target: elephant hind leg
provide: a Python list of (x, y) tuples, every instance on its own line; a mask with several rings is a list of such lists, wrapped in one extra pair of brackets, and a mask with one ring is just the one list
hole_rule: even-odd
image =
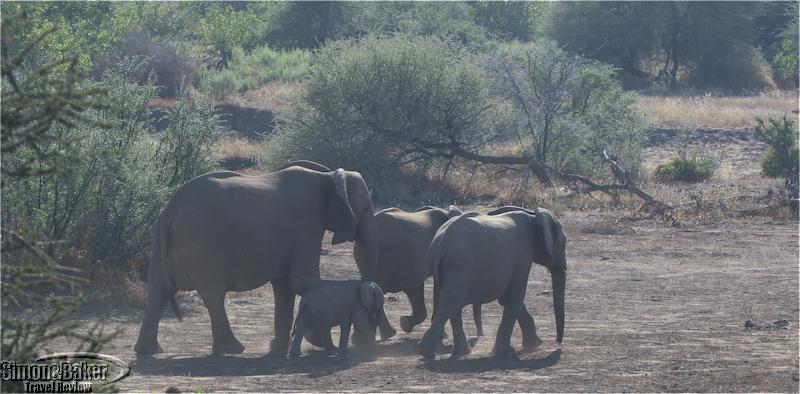
[(208, 310), (211, 321), (213, 342), (212, 351), (215, 354), (238, 354), (244, 351), (244, 347), (235, 337), (231, 329), (224, 306), (225, 291), (206, 291), (199, 294)]
[[(295, 297), (288, 278), (272, 280), (273, 291), (275, 303), (274, 328), (274, 337), (270, 343), (270, 355), (277, 356), (284, 359), (289, 349), (290, 334), (293, 320)], [(330, 340), (329, 334), (327, 339)]]
[(418, 346), (418, 353), (427, 358), (434, 358), (435, 354), (435, 347), (444, 335), (444, 326), (446, 322), (457, 313), (460, 314), (467, 291), (467, 287), (462, 284), (468, 282), (456, 276), (455, 276), (440, 283), (441, 290), (437, 290), (437, 300), (434, 307), (433, 317), (429, 328), (423, 336)]
[(472, 305), (473, 311), (473, 317), (477, 332), (477, 336), (480, 337), (484, 335), (483, 331), (482, 320), (481, 312), (482, 304), (476, 303)]
[(452, 357), (456, 358), (462, 356), (470, 355), (471, 350), (468, 343), (463, 329), (462, 312), (460, 311), (452, 316), (450, 320), (451, 326), (453, 333), (453, 338), (454, 346), (452, 352)]
[(380, 316), (378, 322), (381, 338), (382, 340), (386, 340), (391, 338), (395, 336), (397, 332), (391, 325), (384, 311), (380, 311)]
[(152, 284), (148, 284), (148, 297), (144, 317), (134, 349), (139, 354), (152, 354), (164, 352), (157, 340), (157, 335), (159, 323), (162, 315), (163, 309), (169, 297), (175, 294), (168, 294), (167, 290), (160, 286)]
[(412, 314), (409, 316), (402, 316), (400, 319), (400, 324), (403, 331), (407, 333), (411, 332), (416, 325), (424, 321), (427, 317), (427, 311), (424, 296), (424, 282), (417, 288), (410, 290), (404, 292), (408, 298), (412, 308)]

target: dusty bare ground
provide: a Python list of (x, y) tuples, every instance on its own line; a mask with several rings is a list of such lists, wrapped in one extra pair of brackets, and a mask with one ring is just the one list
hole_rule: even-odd
[[(798, 303), (797, 226), (765, 223), (740, 223), (677, 229), (650, 226), (645, 223), (610, 226), (601, 219), (589, 217), (564, 220), (569, 237), (569, 265), (566, 336), (562, 350), (556, 350), (548, 273), (541, 267), (533, 267), (526, 301), (537, 320), (540, 335), (546, 342), (537, 351), (520, 355), (520, 362), (495, 361), (490, 352), (501, 311), (497, 304), (486, 305), (484, 314), (487, 336), (478, 340), (470, 358), (449, 361), (445, 348), (437, 361), (426, 361), (414, 354), (414, 347), (427, 326), (379, 343), (372, 349), (354, 349), (350, 358), (328, 358), (305, 343), (303, 359), (281, 362), (262, 359), (272, 334), (273, 302), (268, 288), (228, 297), (228, 309), (235, 333), (247, 349), (241, 356), (210, 357), (210, 322), (198, 298), (189, 293), (181, 303), (188, 316), (182, 324), (167, 316), (161, 324), (160, 341), (166, 352), (153, 358), (136, 358), (131, 347), (138, 331), (139, 313), (133, 312), (112, 318), (108, 326), (124, 330), (106, 351), (133, 364), (133, 374), (119, 384), (122, 391), (162, 391), (171, 386), (188, 391), (546, 391), (798, 391)], [(322, 270), (327, 278), (349, 278), (357, 275), (346, 245), (322, 257)], [(385, 306), (394, 325), (409, 308), (404, 296), (389, 297)], [(771, 322), (781, 319), (789, 321), (788, 329), (758, 330), (744, 328), (747, 320)], [(465, 311), (467, 335), (475, 337), (470, 313)], [(519, 347), (519, 332), (515, 330), (514, 343)]]
[[(755, 215), (710, 216), (700, 220), (692, 213), (682, 228), (673, 228), (648, 220), (615, 220), (616, 212), (582, 212), (565, 208), (560, 214), (568, 235), (568, 283), (565, 343), (560, 350), (555, 345), (549, 276), (544, 268), (535, 265), (531, 273), (526, 302), (534, 315), (544, 344), (534, 352), (520, 354), (520, 361), (499, 361), (492, 358), (491, 349), (502, 310), (495, 302), (484, 307), (484, 321), (487, 336), (474, 341), (472, 356), (450, 361), (446, 347), (435, 361), (425, 361), (413, 349), (427, 327), (425, 322), (414, 331), (379, 343), (373, 348), (354, 348), (348, 358), (329, 358), (306, 343), (300, 360), (278, 361), (262, 358), (272, 337), (273, 301), (269, 286), (247, 293), (229, 293), (227, 308), (234, 332), (247, 349), (241, 356), (211, 357), (210, 321), (198, 297), (190, 292), (180, 298), (186, 319), (181, 323), (166, 315), (161, 324), (159, 340), (166, 352), (151, 358), (137, 358), (132, 349), (141, 319), (140, 310), (114, 311), (107, 325), (122, 332), (105, 351), (133, 364), (133, 373), (118, 384), (122, 391), (163, 391), (172, 386), (184, 391), (495, 391), (713, 391), (798, 392), (798, 226), (795, 220)], [(752, 132), (711, 132), (702, 134), (714, 153), (725, 152), (719, 174), (699, 188), (723, 201), (730, 195), (757, 194), (780, 183), (759, 178), (755, 161), (765, 148), (752, 140)], [(357, 278), (348, 244), (332, 248), (326, 243), (321, 266), (325, 278)], [(647, 149), (647, 167), (667, 161), (674, 153), (675, 137), (666, 132)], [(399, 329), (399, 316), (410, 311), (404, 294), (387, 295), (386, 309), (392, 323)], [(690, 186), (660, 186), (650, 185), (662, 199), (673, 196), (676, 204), (685, 204)], [(465, 307), (465, 327), (469, 338), (476, 336), (469, 309)], [(82, 316), (87, 325), (99, 318), (99, 311)], [(520, 347), (521, 337), (517, 329), (511, 342)], [(788, 326), (773, 322), (786, 319)], [(427, 295), (430, 304), (430, 280)]]

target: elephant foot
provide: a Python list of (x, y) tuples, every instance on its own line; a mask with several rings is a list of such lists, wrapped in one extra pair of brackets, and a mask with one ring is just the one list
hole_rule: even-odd
[(381, 340), (387, 340), (393, 337), (397, 334), (397, 332), (394, 328), (390, 327), (389, 326), (386, 330), (382, 329), (380, 330), (380, 334)]
[(527, 339), (523, 338), (523, 350), (528, 351), (532, 350), (543, 344), (543, 341), (537, 336), (535, 336), (531, 339)]
[(352, 337), (352, 343), (359, 346), (370, 346), (375, 344), (375, 332), (364, 332), (357, 330), (355, 330)]
[(410, 333), (413, 329), (417, 323), (416, 323), (412, 320), (411, 316), (401, 316), (400, 321), (401, 329), (406, 333)]
[(134, 347), (134, 349), (137, 354), (146, 355), (161, 353), (163, 353), (163, 350), (157, 341), (147, 342), (141, 341), (137, 341)]
[(243, 352), (245, 348), (237, 339), (234, 338), (230, 340), (223, 343), (214, 343), (212, 350), (212, 354), (239, 354)]
[(463, 345), (465, 346), (460, 346), (454, 347), (454, 348), (451, 354), (451, 358), (459, 358), (465, 356), (467, 356), (471, 354), (471, 348), (467, 345)]
[(269, 358), (274, 358), (285, 359), (287, 354), (289, 350), (288, 341), (284, 345), (282, 342), (279, 346), (277, 339), (271, 339), (269, 346), (269, 351), (266, 356)]
[(435, 359), (435, 349), (429, 346), (425, 346), (421, 344), (418, 344), (416, 348), (417, 353), (425, 358), (430, 359)]
[(516, 352), (513, 347), (509, 347), (501, 349), (496, 348), (493, 350), (495, 358), (499, 360), (518, 361), (519, 359)]

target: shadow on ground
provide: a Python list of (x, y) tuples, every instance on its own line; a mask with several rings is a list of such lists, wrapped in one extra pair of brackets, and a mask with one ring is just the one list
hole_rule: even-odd
[(469, 359), (456, 359), (450, 358), (439, 360), (428, 360), (418, 367), (432, 372), (447, 373), (466, 373), (483, 372), (495, 370), (538, 370), (554, 366), (558, 363), (561, 357), (561, 349), (554, 351), (542, 358), (517, 360), (503, 359), (492, 357)]
[(226, 355), (209, 355), (201, 357), (166, 357), (162, 358), (148, 357), (138, 357), (134, 362), (132, 367), (133, 373), (145, 375), (209, 377), (224, 376), (241, 376), (287, 374), (307, 374), (311, 377), (327, 375), (351, 368), (361, 363), (375, 361), (374, 352), (359, 350), (351, 350), (347, 356), (330, 356), (323, 351), (312, 351), (297, 359), (287, 360), (268, 356), (254, 357)]

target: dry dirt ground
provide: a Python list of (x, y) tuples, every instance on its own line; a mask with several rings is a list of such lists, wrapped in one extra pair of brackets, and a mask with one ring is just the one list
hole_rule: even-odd
[[(565, 211), (560, 214), (568, 236), (568, 270), (565, 341), (560, 349), (556, 347), (549, 276), (543, 267), (533, 266), (525, 302), (534, 315), (544, 344), (532, 352), (519, 354), (520, 361), (493, 360), (491, 348), (502, 310), (495, 302), (484, 306), (485, 337), (472, 341), (474, 348), (470, 357), (451, 361), (445, 347), (434, 362), (417, 357), (414, 348), (427, 326), (427, 321), (410, 334), (402, 333), (371, 348), (353, 348), (347, 358), (328, 357), (305, 342), (302, 359), (281, 361), (262, 358), (272, 337), (273, 301), (270, 285), (252, 292), (228, 294), (227, 308), (234, 332), (247, 349), (240, 356), (212, 356), (209, 317), (197, 296), (189, 292), (180, 298), (185, 318), (182, 324), (166, 314), (158, 336), (165, 353), (149, 358), (137, 358), (132, 349), (141, 319), (141, 310), (114, 311), (107, 325), (122, 332), (104, 352), (132, 363), (132, 374), (118, 384), (119, 390), (158, 392), (174, 387), (182, 391), (458, 391), (463, 392), (508, 391), (627, 391), (798, 392), (798, 226), (796, 221), (754, 216), (701, 221), (674, 228), (648, 220), (614, 220), (611, 214)], [(746, 189), (758, 171), (751, 163), (763, 150), (737, 135), (724, 133), (708, 137), (716, 151), (726, 150), (721, 178), (709, 182), (713, 189), (737, 184)], [(332, 248), (326, 242), (320, 268), (326, 278), (355, 278), (357, 274), (348, 244)], [(386, 309), (392, 324), (399, 328), (398, 318), (410, 309), (404, 294), (387, 295)], [(469, 308), (465, 308), (465, 328), (470, 339), (476, 337)], [(668, 135), (653, 145), (674, 144), (674, 137)], [(96, 313), (82, 315), (87, 325), (98, 319)], [(521, 338), (517, 328), (511, 343), (521, 348)], [(785, 319), (789, 326), (772, 324)], [(426, 295), (430, 304), (430, 279)], [(651, 146), (651, 157), (659, 157)]]

